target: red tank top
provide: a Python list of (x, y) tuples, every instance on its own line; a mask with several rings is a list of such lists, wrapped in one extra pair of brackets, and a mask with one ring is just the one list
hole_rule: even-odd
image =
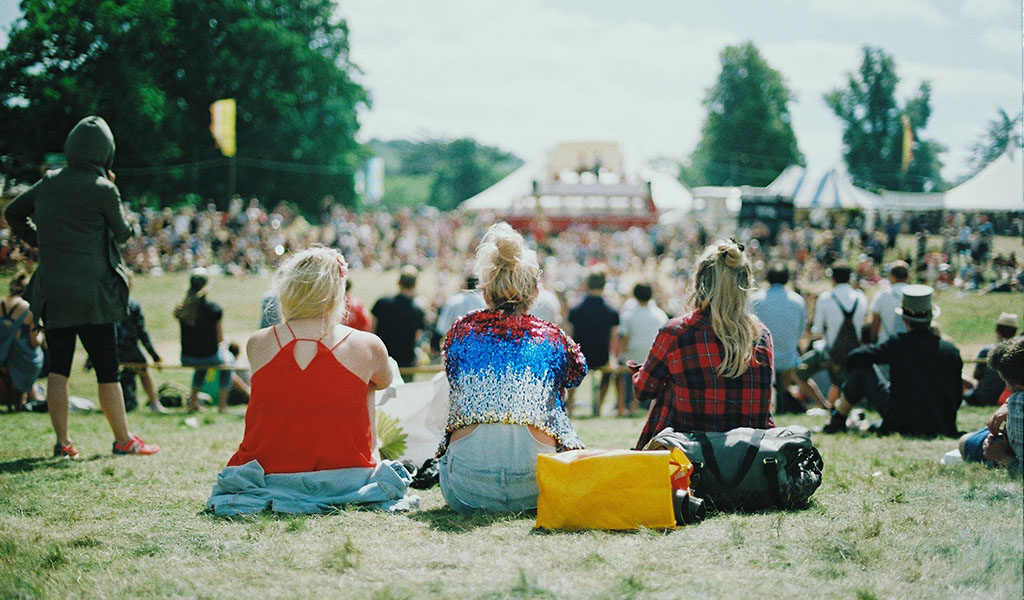
[[(252, 375), (251, 396), (246, 414), (243, 439), (237, 451), (228, 462), (228, 466), (240, 466), (256, 458), (267, 474), (303, 472), (354, 467), (372, 467), (376, 465), (372, 455), (372, 439), (368, 409), (368, 385), (339, 362), (332, 352), (352, 333), (347, 334), (332, 348), (327, 348), (322, 341), (295, 337), (282, 347), (275, 328), (279, 349), (272, 359)], [(317, 342), (316, 354), (305, 369), (300, 368), (294, 357), (294, 345), (300, 340)]]

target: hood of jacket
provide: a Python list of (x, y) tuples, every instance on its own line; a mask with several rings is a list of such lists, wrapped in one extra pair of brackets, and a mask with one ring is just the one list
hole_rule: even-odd
[(99, 116), (89, 116), (79, 121), (69, 134), (64, 147), (64, 152), (68, 165), (89, 170), (98, 170), (103, 175), (112, 166), (115, 148), (114, 138), (108, 124)]

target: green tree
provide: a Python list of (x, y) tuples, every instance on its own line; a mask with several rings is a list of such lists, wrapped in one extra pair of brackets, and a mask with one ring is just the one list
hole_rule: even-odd
[(371, 140), (369, 146), (376, 155), (384, 159), (386, 171), (384, 204), (390, 206), (414, 206), (426, 203), (447, 210), (457, 207), (461, 202), (492, 185), (523, 163), (513, 154), (494, 147), (483, 145), (468, 137), (454, 140), (435, 139), (420, 141), (396, 140)]
[(708, 91), (703, 102), (707, 115), (702, 131), (702, 138), (690, 158), (690, 164), (681, 170), (681, 177), (689, 186), (734, 184), (767, 185), (788, 165), (803, 162), (792, 127), (788, 104), (793, 97), (779, 72), (770, 67), (753, 44), (749, 42), (737, 46), (726, 47), (720, 54), (722, 69), (717, 81)]
[[(942, 188), (940, 153), (946, 149), (936, 142), (920, 138), (918, 132), (925, 128), (930, 117), (930, 82), (921, 83), (915, 96), (900, 107), (895, 97), (895, 91), (899, 80), (892, 57), (879, 48), (864, 47), (861, 65), (857, 73), (848, 73), (846, 86), (824, 94), (824, 101), (843, 122), (844, 158), (853, 181), (858, 186), (874, 190), (883, 189), (906, 191), (929, 191)], [(905, 172), (903, 166), (904, 115), (908, 118), (914, 141), (912, 159)]]
[(979, 137), (970, 147), (968, 159), (972, 174), (976, 173), (1005, 152), (1009, 148), (1020, 147), (1024, 146), (1024, 140), (1021, 133), (1022, 118), (1024, 118), (1024, 113), (1019, 113), (1015, 118), (1011, 118), (1004, 110), (1000, 108), (996, 117), (988, 121), (985, 131)]
[[(38, 163), (43, 153), (61, 148), (63, 137), (77, 119), (89, 113), (101, 114), (111, 123), (118, 145), (119, 184), (128, 195), (154, 191), (168, 202), (192, 192), (224, 202), (228, 193), (227, 164), (209, 134), (209, 104), (220, 97), (237, 99), (238, 192), (271, 200), (292, 200), (309, 214), (315, 214), (321, 198), (329, 194), (346, 203), (354, 203), (353, 172), (366, 153), (355, 140), (358, 107), (368, 102), (367, 92), (351, 78), (355, 67), (348, 60), (348, 26), (334, 17), (335, 1), (326, 0), (22, 0), (23, 18), (14, 24), (7, 52), (0, 55), (0, 117), (23, 133), (38, 132), (35, 136), (2, 136), (0, 154), (14, 155), (16, 163)], [(187, 167), (165, 168), (183, 162)]]

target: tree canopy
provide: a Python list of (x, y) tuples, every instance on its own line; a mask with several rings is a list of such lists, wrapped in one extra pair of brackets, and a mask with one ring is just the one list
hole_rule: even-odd
[(971, 174), (975, 174), (1000, 156), (1009, 148), (1024, 146), (1024, 139), (1021, 132), (1022, 119), (1024, 114), (1020, 113), (1012, 119), (1004, 110), (1000, 108), (996, 117), (989, 120), (984, 131), (970, 147), (969, 162), (971, 169)]
[(127, 195), (156, 194), (167, 204), (193, 192), (223, 203), (228, 195), (228, 159), (222, 157), (210, 134), (210, 103), (221, 98), (237, 99), (237, 192), (273, 201), (290, 200), (312, 213), (326, 194), (353, 204), (353, 174), (366, 152), (355, 140), (358, 108), (368, 103), (368, 93), (352, 78), (357, 69), (349, 60), (347, 24), (333, 16), (336, 3), (332, 0), (22, 0), (23, 17), (14, 23), (6, 51), (0, 54), (0, 119), (7, 133), (0, 137), (0, 156), (8, 156), (7, 169), (12, 176), (33, 180), (44, 153), (61, 151), (66, 133), (83, 115), (100, 114), (110, 123), (117, 143), (116, 166), (119, 185)]
[(753, 44), (748, 42), (737, 46), (726, 47), (720, 54), (722, 69), (716, 83), (708, 90), (703, 102), (707, 115), (702, 131), (702, 139), (692, 154), (689, 167), (684, 167), (681, 176), (687, 185), (767, 185), (789, 164), (803, 164), (803, 156), (798, 147), (791, 123), (788, 103), (794, 98), (779, 72), (770, 67)]
[[(936, 142), (922, 139), (918, 133), (926, 127), (931, 113), (930, 103), (931, 87), (927, 81), (921, 83), (915, 95), (900, 108), (894, 95), (899, 80), (893, 58), (880, 48), (864, 47), (862, 61), (857, 73), (848, 73), (846, 86), (825, 93), (824, 101), (843, 123), (844, 158), (852, 180), (856, 186), (874, 190), (924, 191), (939, 190), (943, 185), (940, 173), (942, 165), (938, 156), (945, 148)], [(912, 135), (912, 157), (905, 171), (903, 167), (905, 128), (906, 121)]]
[(523, 163), (513, 154), (491, 146), (483, 145), (470, 138), (461, 138), (456, 140), (437, 139), (417, 141), (403, 140), (372, 140), (369, 144), (373, 152), (384, 159), (386, 176), (383, 203), (390, 207), (427, 204), (446, 210), (454, 209), (463, 201), (492, 185)]

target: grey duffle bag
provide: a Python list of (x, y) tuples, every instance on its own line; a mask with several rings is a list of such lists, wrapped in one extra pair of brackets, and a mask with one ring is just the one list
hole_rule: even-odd
[(646, 445), (645, 449), (680, 448), (695, 466), (690, 485), (694, 494), (710, 504), (709, 508), (720, 510), (756, 510), (767, 508), (792, 509), (806, 506), (810, 497), (821, 484), (823, 462), (817, 449), (811, 444), (810, 431), (801, 425), (769, 429), (738, 428), (725, 432), (677, 432), (670, 428), (663, 429)]

